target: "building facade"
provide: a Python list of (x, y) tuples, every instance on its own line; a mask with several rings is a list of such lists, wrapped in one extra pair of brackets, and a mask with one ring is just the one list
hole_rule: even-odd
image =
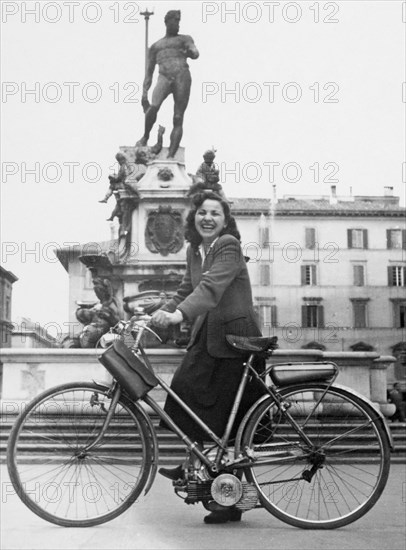
[(329, 350), (373, 349), (383, 354), (396, 354), (399, 358), (394, 375), (396, 379), (405, 379), (402, 353), (405, 349), (406, 317), (406, 237), (405, 208), (399, 207), (399, 198), (390, 195), (379, 197), (356, 196), (352, 197), (338, 197), (333, 193), (330, 197), (286, 197), (272, 202), (255, 199), (234, 200), (233, 206), (243, 238), (244, 253), (250, 257), (249, 266), (256, 305), (265, 335), (278, 335), (282, 348), (302, 347), (315, 342)]
[[(405, 349), (406, 317), (406, 240), (405, 209), (399, 205), (399, 198), (391, 195), (389, 187), (384, 196), (336, 196), (334, 188), (329, 196), (286, 196), (280, 199), (231, 199), (233, 211), (241, 234), (244, 253), (247, 257), (255, 304), (264, 335), (278, 335), (281, 348), (292, 349), (317, 345), (332, 351), (347, 351), (353, 349), (373, 349), (383, 354), (395, 354), (398, 358), (392, 378), (406, 381), (402, 355)], [(59, 257), (70, 277), (70, 322), (75, 323), (75, 303), (96, 301), (88, 269), (78, 260), (82, 250), (78, 246), (75, 250), (60, 252)], [(103, 250), (114, 249), (114, 243), (101, 243)]]
[(19, 279), (11, 272), (6, 270), (0, 266), (0, 347), (11, 347), (11, 333), (13, 326), (11, 322), (12, 300), (12, 285)]
[(21, 317), (14, 320), (12, 324), (11, 345), (12, 348), (27, 349), (50, 348), (58, 347), (58, 340), (48, 332), (40, 323), (32, 321), (31, 318)]

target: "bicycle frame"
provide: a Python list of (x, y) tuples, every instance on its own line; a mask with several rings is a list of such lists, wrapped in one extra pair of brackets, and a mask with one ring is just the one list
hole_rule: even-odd
[[(225, 430), (222, 437), (218, 437), (190, 408), (171, 388), (160, 376), (154, 374), (159, 384), (165, 392), (173, 398), (176, 402), (207, 435), (210, 440), (218, 447), (214, 461), (210, 459), (200, 448), (197, 442), (192, 441), (152, 397), (146, 394), (142, 399), (166, 424), (183, 442), (188, 450), (192, 453), (208, 468), (214, 473), (219, 472), (222, 468), (222, 459), (227, 450), (229, 439), (248, 380), (248, 376), (252, 374), (263, 386), (265, 394), (271, 397), (278, 411), (282, 413), (287, 421), (298, 435), (303, 444), (303, 460), (312, 452), (313, 444), (303, 429), (313, 412), (309, 412), (307, 419), (300, 426), (288, 411), (290, 405), (286, 402), (278, 391), (277, 387), (267, 386), (262, 378), (253, 367), (255, 353), (251, 353), (244, 366), (240, 382), (227, 422)], [(133, 353), (140, 353), (147, 367), (154, 372), (152, 365), (141, 343), (142, 333), (147, 330), (159, 338), (149, 327), (144, 315), (144, 320), (136, 322), (134, 338), (132, 349)], [(226, 466), (230, 468), (242, 469), (250, 465), (257, 457), (245, 454), (228, 461)], [(283, 457), (278, 452), (271, 458), (268, 450), (268, 457), (261, 460), (261, 465), (267, 465), (276, 462), (288, 462), (297, 459), (289, 453)], [(338, 373), (338, 369), (336, 365), (336, 372), (332, 379), (326, 384), (325, 391), (321, 393), (314, 405), (313, 410), (317, 408), (334, 381)], [(102, 438), (111, 416), (107, 416), (101, 432), (92, 447)], [(120, 386), (116, 382), (116, 389), (112, 388), (112, 394), (113, 398), (112, 407), (117, 403), (116, 392), (120, 390)], [(248, 418), (253, 408), (265, 398), (261, 397), (253, 406), (246, 416)], [(243, 434), (244, 420), (243, 420), (237, 436)], [(313, 471), (309, 471), (303, 475), (314, 475)], [(265, 376), (269, 371), (269, 367), (265, 372)]]
[[(276, 389), (269, 387), (253, 368), (255, 353), (252, 353), (245, 363), (240, 382), (227, 422), (225, 430), (221, 438), (216, 435), (190, 408), (170, 387), (162, 378), (154, 373), (159, 384), (176, 402), (207, 435), (218, 447), (214, 461), (204, 454), (196, 442), (192, 441), (150, 395), (145, 395), (142, 399), (166, 424), (172, 431), (176, 433), (183, 442), (188, 450), (192, 453), (213, 472), (219, 472), (222, 459), (227, 450), (229, 439), (248, 380), (248, 376), (252, 374), (262, 385), (266, 394), (271, 396), (278, 410), (284, 414), (286, 419), (299, 436), (305, 445), (311, 448), (313, 444), (288, 411), (288, 405), (283, 400)], [(146, 366), (153, 372), (153, 367), (141, 343), (142, 334), (145, 329), (155, 334), (145, 323), (137, 323), (136, 333), (132, 349), (133, 353), (140, 352)], [(238, 469), (246, 467), (251, 461), (250, 457), (242, 456), (230, 461), (227, 465)], [(108, 426), (109, 417), (107, 417), (102, 429), (96, 441), (99, 442)], [(112, 407), (117, 403), (116, 392), (120, 390), (119, 384), (112, 392), (113, 398)], [(272, 463), (273, 459), (269, 459), (262, 464)], [(285, 460), (289, 461), (291, 459), (288, 455)]]
[[(218, 450), (214, 462), (210, 461), (206, 455), (202, 453), (196, 443), (191, 440), (177, 425), (152, 397), (146, 395), (142, 400), (149, 405), (182, 440), (190, 451), (191, 451), (208, 467), (214, 472), (218, 472), (219, 470), (222, 458), (227, 449), (229, 439), (248, 379), (250, 372), (259, 380), (267, 394), (271, 396), (278, 410), (283, 413), (286, 419), (304, 443), (309, 449), (313, 446), (311, 441), (288, 411), (288, 406), (283, 400), (277, 390), (272, 387), (268, 387), (252, 366), (255, 354), (251, 354), (244, 367), (240, 383), (231, 410), (223, 436), (220, 439), (182, 400), (159, 376), (156, 376), (160, 385), (186, 412), (207, 434), (210, 438), (218, 446)], [(227, 466), (239, 469), (243, 468), (249, 465), (251, 459), (248, 457), (242, 457), (230, 462)], [(281, 457), (261, 461), (262, 465), (270, 464), (275, 461), (280, 461)], [(153, 369), (147, 357), (143, 354), (149, 368)], [(324, 391), (316, 403), (315, 408), (321, 400), (325, 393)], [(287, 456), (286, 461), (291, 460), (291, 457)], [(331, 385), (329, 383), (326, 387), (326, 391)]]
[[(191, 440), (153, 398), (147, 394), (142, 399), (181, 439), (190, 452), (192, 452), (208, 467), (214, 472), (218, 471), (223, 456), (226, 451), (230, 435), (247, 382), (250, 370), (258, 376), (252, 366), (252, 362), (255, 354), (251, 354), (247, 362), (245, 363), (240, 383), (233, 404), (223, 437), (219, 438), (190, 408), (165, 382), (161, 377), (155, 374), (160, 386), (170, 395), (203, 430), (214, 443), (219, 447), (214, 462), (207, 457), (200, 449), (197, 443)], [(93, 442), (84, 448), (83, 452), (86, 452), (97, 445), (98, 442), (103, 438), (122, 392), (121, 387), (114, 379), (111, 389), (111, 394), (112, 402), (105, 420), (99, 434)], [(139, 340), (136, 345), (142, 356), (148, 368), (154, 370)], [(266, 385), (262, 385), (269, 391)]]
[[(218, 437), (162, 379), (156, 375), (160, 385), (186, 412), (204, 431), (214, 443), (219, 447), (215, 458), (214, 463), (201, 451), (197, 444), (190, 439), (177, 425), (152, 397), (147, 394), (142, 400), (151, 407), (158, 415), (182, 440), (190, 451), (194, 453), (203, 463), (213, 471), (218, 471), (220, 466), (221, 460), (226, 451), (230, 435), (247, 382), (250, 370), (255, 372), (251, 365), (255, 355), (251, 354), (248, 360), (245, 364), (241, 379), (227, 423), (225, 431), (221, 439)], [(152, 367), (147, 357), (144, 353), (142, 357), (146, 360), (148, 368)]]
[[(334, 383), (338, 370), (334, 363), (287, 363), (269, 366), (260, 374), (254, 367), (256, 353), (271, 353), (273, 339), (228, 338), (229, 343), (248, 355), (241, 369), (241, 377), (222, 436), (217, 436), (162, 379), (155, 375), (154, 381), (142, 371), (153, 366), (139, 342), (144, 327), (132, 331), (132, 319), (110, 331), (113, 338), (125, 336), (123, 329), (130, 329), (135, 341), (132, 351), (144, 357), (143, 366), (126, 354), (126, 364), (151, 382), (131, 399), (126, 379), (118, 374), (124, 385), (115, 378), (107, 385), (96, 382), (70, 382), (48, 390), (33, 400), (17, 419), (9, 438), (7, 462), (11, 481), (21, 500), (37, 515), (58, 525), (88, 527), (113, 519), (134, 503), (143, 490), (147, 493), (153, 483), (157, 469), (159, 452), (157, 435), (148, 411), (152, 410), (180, 437), (190, 454), (178, 478), (173, 480), (174, 492), (188, 504), (202, 503), (208, 510), (233, 506), (242, 513), (261, 506), (281, 520), (296, 527), (329, 529), (344, 526), (360, 518), (376, 503), (385, 487), (389, 473), (391, 443), (385, 419), (373, 403), (350, 389)], [(161, 387), (208, 436), (203, 438), (212, 442), (204, 450), (191, 440), (146, 391), (155, 385)], [(231, 435), (250, 375), (262, 384), (264, 395), (256, 400), (237, 427), (235, 438)], [(86, 487), (88, 481), (104, 490), (103, 499), (89, 500), (84, 491), (71, 492), (71, 486)], [(46, 497), (50, 480), (58, 489), (58, 499)], [(32, 446), (36, 449), (33, 465), (26, 466), (26, 457)], [(41, 488), (39, 499), (30, 497), (33, 483)], [(62, 403), (61, 414), (52, 412), (58, 403)], [(71, 407), (71, 403), (80, 407), (78, 416)], [(41, 422), (39, 431), (32, 427), (37, 421)], [(91, 405), (91, 417), (86, 416)]]

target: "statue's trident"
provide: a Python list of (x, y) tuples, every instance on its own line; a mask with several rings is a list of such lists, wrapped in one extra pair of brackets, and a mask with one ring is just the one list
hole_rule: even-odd
[[(151, 15), (155, 15), (153, 11), (149, 12), (147, 8), (142, 12), (140, 12), (140, 15), (144, 16), (145, 22), (145, 75), (147, 74), (148, 64), (148, 32), (149, 20)], [(148, 109), (149, 105), (149, 103), (144, 105), (143, 106), (144, 112)]]

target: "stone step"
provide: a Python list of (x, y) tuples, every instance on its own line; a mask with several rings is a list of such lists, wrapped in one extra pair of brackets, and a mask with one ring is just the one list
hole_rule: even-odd
[[(0, 437), (7, 437), (16, 419), (16, 416), (9, 416), (0, 417)], [(327, 425), (314, 424), (313, 426), (317, 429), (318, 433), (331, 434), (332, 432), (336, 433), (338, 429), (343, 430), (342, 422), (332, 421)], [(402, 438), (406, 441), (406, 423), (396, 422), (398, 423), (389, 423), (388, 426), (392, 434), (396, 438)], [(160, 419), (155, 415), (151, 414), (150, 417), (155, 430), (163, 435), (167, 435), (169, 437), (177, 437), (176, 435), (168, 430), (162, 429), (159, 425)], [(35, 424), (31, 429), (41, 430), (48, 424), (40, 421)], [(58, 417), (58, 426), (65, 427), (72, 426), (72, 422), (62, 421), (61, 422)], [(292, 427), (289, 427), (287, 431), (293, 433)], [(116, 427), (122, 429), (122, 424)], [(311, 423), (307, 425), (313, 428)], [(113, 425), (110, 429), (115, 428)], [(130, 427), (133, 424), (129, 424)]]
[[(47, 433), (39, 428), (29, 434), (25, 433), (22, 435), (20, 441), (27, 445), (37, 442), (39, 438), (46, 441)], [(181, 441), (176, 434), (172, 434), (161, 431), (157, 428), (156, 432), (158, 437), (158, 441), (167, 445), (182, 445)], [(354, 445), (355, 442), (361, 442), (366, 443), (372, 439), (372, 436), (360, 436), (356, 434), (352, 434), (342, 441), (349, 445)], [(406, 448), (406, 437), (398, 432), (392, 435), (396, 449)], [(86, 441), (88, 438), (88, 433), (76, 431), (70, 435), (68, 434), (64, 435), (64, 440), (75, 439), (78, 437)], [(331, 439), (338, 434), (335, 432), (326, 432), (322, 435), (318, 431), (318, 437), (321, 442), (322, 439), (327, 440)], [(286, 433), (285, 437), (286, 441), (293, 441), (295, 437), (294, 433)], [(0, 433), (0, 442), (4, 442), (8, 440), (8, 433)], [(106, 441), (116, 439), (116, 435), (113, 433), (108, 433), (105, 437)], [(120, 435), (120, 439), (123, 439), (124, 432), (121, 430)], [(131, 435), (130, 429), (128, 430), (127, 440)]]
[[(158, 418), (154, 415), (152, 418), (157, 435), (159, 448), (160, 463), (171, 464), (177, 464), (183, 460), (185, 453), (185, 447), (177, 435), (163, 429), (158, 426)], [(395, 448), (391, 456), (391, 462), (406, 462), (406, 424), (397, 423), (393, 423), (389, 425), (394, 442)], [(24, 434), (22, 446), (29, 456), (29, 461), (35, 461), (35, 450), (41, 449), (46, 452), (47, 445), (38, 444), (37, 437), (42, 435), (45, 423), (39, 422), (33, 429), (36, 431), (35, 435)], [(4, 462), (6, 453), (7, 443), (9, 433), (13, 424), (13, 419), (3, 417), (0, 426), (0, 462)], [(323, 433), (320, 432), (320, 426), (317, 426), (318, 434), (326, 438), (338, 433), (333, 430), (343, 427), (339, 424), (332, 423), (324, 427)], [(360, 435), (352, 435), (342, 442), (342, 447), (345, 448), (353, 445), (355, 440), (360, 444)], [(120, 452), (130, 452), (134, 447), (130, 444), (126, 445), (120, 444)], [(286, 439), (289, 440), (293, 435), (291, 428), (286, 430)], [(114, 434), (108, 434), (112, 445), (114, 441)], [(120, 438), (123, 435), (122, 424), (120, 427)], [(77, 437), (76, 432), (72, 436)], [(61, 427), (65, 423), (60, 423)]]

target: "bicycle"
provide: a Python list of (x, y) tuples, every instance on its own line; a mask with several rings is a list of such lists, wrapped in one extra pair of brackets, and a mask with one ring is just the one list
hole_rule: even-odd
[[(303, 529), (331, 529), (348, 525), (363, 516), (379, 500), (389, 476), (391, 441), (389, 430), (382, 415), (371, 402), (356, 392), (335, 383), (339, 368), (333, 363), (287, 363), (267, 366), (263, 373), (257, 373), (254, 366), (256, 356), (269, 358), (276, 347), (276, 338), (227, 336), (229, 344), (248, 358), (245, 362), (240, 384), (222, 438), (213, 433), (154, 371), (140, 340), (146, 329), (156, 335), (150, 326), (151, 317), (140, 312), (126, 322), (120, 321), (102, 340), (105, 351), (99, 359), (116, 375), (109, 386), (98, 381), (70, 383), (47, 390), (30, 402), (15, 422), (9, 438), (7, 463), (11, 481), (17, 494), (29, 508), (43, 519), (62, 526), (89, 527), (112, 520), (130, 507), (142, 493), (147, 494), (153, 484), (158, 464), (158, 442), (154, 426), (143, 402), (180, 437), (189, 453), (183, 478), (173, 482), (175, 493), (188, 504), (202, 503), (208, 510), (224, 509), (233, 506), (243, 512), (262, 507), (283, 522)], [(205, 431), (211, 444), (203, 450), (183, 432), (147, 392), (158, 384), (176, 400)], [(238, 427), (234, 441), (229, 440), (231, 432), (249, 375), (259, 379), (266, 393), (249, 410)], [(125, 377), (118, 381), (119, 371), (106, 358), (115, 354), (114, 348), (120, 350), (132, 363), (135, 375), (130, 385)], [(134, 340), (130, 349), (121, 341), (129, 336)], [(27, 463), (26, 450), (31, 451)]]

